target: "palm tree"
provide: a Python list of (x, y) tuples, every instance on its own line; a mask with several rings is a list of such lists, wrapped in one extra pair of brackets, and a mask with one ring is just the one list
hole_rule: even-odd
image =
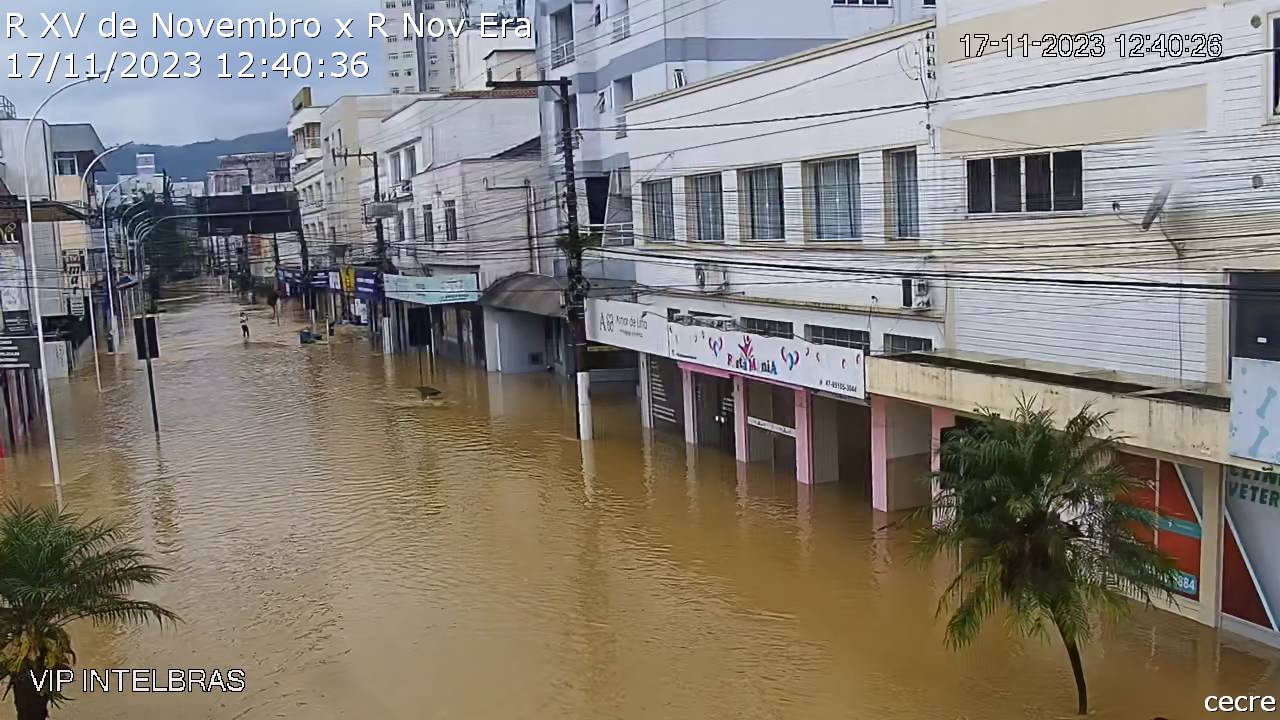
[(100, 521), (83, 521), (79, 515), (65, 514), (51, 507), (35, 508), (11, 502), (0, 520), (0, 675), (13, 693), (18, 720), (43, 720), (48, 717), (48, 705), (64, 699), (48, 684), (35, 684), (49, 671), (70, 668), (76, 660), (67, 626), (75, 620), (88, 619), (101, 623), (118, 622), (176, 621), (178, 616), (156, 604), (128, 597), (137, 585), (154, 585), (167, 575), (167, 570), (148, 563), (144, 552), (124, 542), (120, 527)]
[(1117, 436), (1109, 434), (1108, 415), (1084, 408), (1059, 430), (1054, 427), (1052, 410), (1034, 408), (1034, 399), (1023, 398), (1011, 420), (984, 411), (972, 426), (957, 429), (943, 441), (940, 471), (931, 476), (941, 489), (930, 514), (934, 522), (915, 537), (917, 554), (925, 558), (953, 552), (960, 558), (958, 574), (941, 594), (938, 615), (950, 614), (944, 637), (954, 649), (973, 641), (987, 618), (1003, 607), (1011, 633), (1042, 638), (1055, 628), (1067, 651), (1078, 692), (1078, 713), (1088, 713), (1087, 688), (1079, 648), (1091, 638), (1091, 616), (1098, 611), (1117, 619), (1129, 611), (1131, 598), (1150, 604), (1153, 597), (1171, 598), (1177, 574), (1171, 559), (1138, 535), (1156, 525), (1156, 513), (1131, 505), (1129, 497), (1144, 484), (1125, 473), (1116, 461)]

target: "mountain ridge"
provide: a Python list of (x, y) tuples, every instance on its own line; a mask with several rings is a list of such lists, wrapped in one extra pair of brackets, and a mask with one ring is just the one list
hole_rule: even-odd
[(290, 150), (291, 146), (286, 129), (281, 129), (248, 134), (230, 139), (217, 138), (180, 145), (135, 144), (107, 157), (104, 161), (107, 171), (97, 174), (96, 181), (100, 184), (116, 183), (118, 174), (134, 174), (136, 167), (135, 155), (150, 153), (156, 155), (156, 171), (166, 171), (173, 180), (178, 181), (183, 179), (204, 181), (208, 172), (217, 168), (217, 157), (222, 155), (257, 152), (280, 152)]

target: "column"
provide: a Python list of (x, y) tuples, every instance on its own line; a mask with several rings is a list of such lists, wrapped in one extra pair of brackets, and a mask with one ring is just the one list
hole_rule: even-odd
[(647, 429), (653, 427), (650, 388), (650, 369), (651, 357), (646, 353), (639, 353), (639, 384), (638, 389), (641, 412), (641, 426)]
[(889, 511), (888, 498), (888, 445), (887, 440), (888, 426), (888, 415), (887, 399), (882, 396), (869, 395), (871, 414), (871, 449), (872, 505), (875, 510), (885, 512)]
[[(955, 425), (955, 412), (945, 408), (931, 407), (931, 472), (936, 473), (941, 470), (941, 455), (942, 433)], [(935, 500), (941, 491), (939, 484), (936, 479), (931, 481), (930, 494)], [(933, 522), (936, 527), (942, 518), (935, 503), (933, 514)]]
[(809, 391), (802, 389), (794, 390), (795, 405), (794, 407), (796, 440), (796, 476), (799, 483), (806, 485), (814, 484), (813, 463), (813, 437), (810, 410), (811, 397)]
[(746, 380), (743, 376), (733, 376), (734, 390), (735, 453), (736, 460), (740, 463), (750, 462), (749, 445), (749, 426), (747, 422), (748, 414)]
[(689, 369), (681, 368), (682, 389), (684, 417), (684, 431), (686, 444), (696, 445), (698, 441), (697, 435), (695, 401), (694, 375)]

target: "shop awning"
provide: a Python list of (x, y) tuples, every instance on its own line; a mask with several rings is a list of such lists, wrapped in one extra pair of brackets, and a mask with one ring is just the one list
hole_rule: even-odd
[[(517, 273), (496, 282), (488, 289), (481, 300), (481, 304), (489, 307), (553, 317), (565, 317), (564, 298), (567, 287), (567, 279), (529, 273)], [(633, 282), (595, 278), (589, 278), (590, 289), (588, 293), (589, 297), (613, 297), (634, 286)]]
[[(49, 200), (33, 200), (32, 205), (32, 215), (35, 222), (40, 223), (71, 221), (82, 221), (87, 218), (81, 211), (66, 203)], [(25, 224), (27, 220), (25, 202), (22, 198), (12, 195), (0, 196), (0, 225), (12, 224)]]

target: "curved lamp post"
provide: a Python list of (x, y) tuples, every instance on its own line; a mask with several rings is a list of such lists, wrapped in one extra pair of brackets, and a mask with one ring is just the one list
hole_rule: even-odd
[[(33, 230), (31, 238), (25, 238), (28, 264), (31, 278), (31, 291), (37, 337), (41, 362), (41, 380), (54, 484), (61, 504), (61, 480), (60, 467), (49, 387), (48, 370), (43, 360), (44, 346), (44, 334), (40, 302), (38, 273), (36, 272)], [(51, 92), (37, 107), (27, 122), (22, 145), (21, 164), (24, 180), (24, 187), (27, 228), (31, 229), (34, 223), (31, 189), (30, 163), (28, 162), (30, 133), (39, 114), (52, 99), (63, 92), (77, 85), (91, 82), (91, 78), (84, 78), (64, 85)]]
[[(102, 387), (98, 349), (98, 336), (96, 330), (96, 309), (91, 302), (89, 314), (93, 342), (95, 374), (98, 392), (102, 393)], [(88, 177), (94, 166), (107, 156), (126, 146), (131, 145), (132, 141), (118, 144), (102, 152), (89, 163), (82, 175), (81, 186), (86, 186), (88, 182)], [(86, 214), (86, 227), (89, 233), (90, 239), (92, 239), (92, 228)], [(91, 284), (89, 294), (92, 299), (93, 295)], [(105, 210), (103, 210), (103, 221), (105, 227)], [(110, 298), (108, 289), (108, 305), (110, 305)], [(108, 277), (111, 271), (108, 263)]]

